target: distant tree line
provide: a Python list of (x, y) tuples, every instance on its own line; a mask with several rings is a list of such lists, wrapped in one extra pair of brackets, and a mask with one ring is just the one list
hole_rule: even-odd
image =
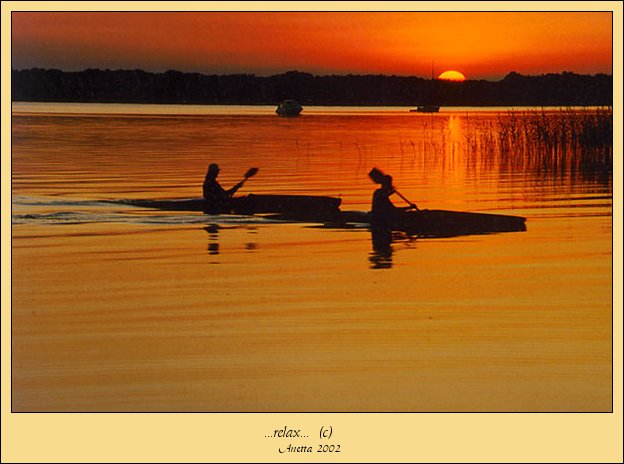
[(12, 101), (130, 103), (185, 104), (275, 104), (284, 99), (295, 99), (305, 105), (394, 105), (405, 106), (434, 103), (443, 106), (612, 106), (612, 75), (583, 75), (567, 72), (534, 76), (527, 76), (512, 72), (499, 81), (469, 80), (462, 82), (438, 81), (424, 78), (377, 75), (340, 75), (320, 76), (294, 71), (268, 77), (260, 77), (252, 74), (208, 75), (197, 73), (185, 73), (171, 70), (163, 73), (153, 73), (140, 70), (106, 70), (92, 69), (76, 72), (34, 69), (12, 71)]

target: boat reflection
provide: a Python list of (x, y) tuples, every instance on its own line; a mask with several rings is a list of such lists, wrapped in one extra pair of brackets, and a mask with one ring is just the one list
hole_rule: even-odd
[(204, 229), (208, 234), (208, 241), (207, 250), (209, 255), (219, 255), (219, 245), (218, 241), (219, 229), (219, 225), (214, 224), (204, 227)]

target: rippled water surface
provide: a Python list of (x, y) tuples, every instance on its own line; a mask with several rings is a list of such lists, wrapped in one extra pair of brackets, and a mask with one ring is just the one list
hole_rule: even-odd
[[(13, 104), (12, 126), (12, 399), (14, 411), (603, 411), (611, 410), (612, 173), (566, 161), (571, 154), (544, 157), (544, 151), (500, 153), (494, 130), (508, 114), (496, 109), (443, 109), (439, 114), (414, 114), (406, 108), (307, 108), (299, 119), (279, 119), (269, 107), (214, 107), (48, 104)], [(239, 193), (272, 193), (340, 196), (343, 210), (367, 210), (375, 187), (366, 174), (375, 166), (393, 175), (397, 189), (422, 209), (442, 209), (519, 215), (527, 218), (526, 232), (439, 238), (421, 238), (396, 235), (389, 251), (374, 251), (367, 227), (333, 228), (311, 223), (284, 223), (262, 217), (159, 210), (125, 205), (127, 199), (198, 198), (208, 163), (221, 165), (220, 182), (227, 187), (239, 181), (250, 166), (261, 168)]]

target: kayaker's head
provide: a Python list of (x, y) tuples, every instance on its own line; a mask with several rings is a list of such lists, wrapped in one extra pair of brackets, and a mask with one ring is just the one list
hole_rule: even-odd
[(213, 163), (211, 165), (210, 163), (208, 170), (206, 178), (207, 177), (212, 179), (216, 179), (220, 171), (218, 164)]
[(392, 189), (392, 185), (393, 179), (390, 175), (384, 175), (381, 181), (381, 184), (383, 188), (388, 189)]
[(372, 168), (368, 175), (371, 179), (374, 182), (378, 184), (382, 184), (384, 176), (383, 172), (376, 168)]

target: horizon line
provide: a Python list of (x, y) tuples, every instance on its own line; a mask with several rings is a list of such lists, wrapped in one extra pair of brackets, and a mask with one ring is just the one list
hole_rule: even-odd
[(523, 74), (513, 70), (506, 73), (503, 77), (497, 79), (477, 78), (479, 79), (466, 78), (465, 81), (450, 81), (436, 78), (424, 77), (417, 75), (407, 75), (376, 73), (361, 73), (331, 74), (317, 74), (307, 71), (293, 70), (283, 71), (275, 74), (263, 75), (259, 75), (253, 72), (240, 72), (217, 74), (219, 73), (208, 73), (196, 71), (183, 71), (175, 69), (168, 69), (164, 71), (149, 71), (139, 68), (94, 68), (90, 67), (79, 70), (68, 70), (56, 68), (30, 67), (28, 68), (11, 68), (12, 72), (40, 70), (45, 71), (55, 71), (67, 73), (78, 73), (90, 71), (115, 72), (139, 71), (148, 74), (164, 74), (173, 72), (183, 74), (197, 74), (207, 76), (247, 76), (259, 78), (269, 78), (281, 76), (289, 74), (298, 74), (309, 75), (313, 77), (352, 77), (367, 76), (386, 77), (413, 78), (425, 80), (438, 80), (455, 84), (470, 81), (481, 81), (494, 82), (502, 80), (511, 75), (517, 75), (523, 77), (540, 77), (552, 75), (570, 75), (594, 77), (603, 75), (613, 77), (612, 73), (599, 72), (594, 74), (583, 74), (572, 71), (565, 70), (558, 72), (549, 72), (538, 74)]

